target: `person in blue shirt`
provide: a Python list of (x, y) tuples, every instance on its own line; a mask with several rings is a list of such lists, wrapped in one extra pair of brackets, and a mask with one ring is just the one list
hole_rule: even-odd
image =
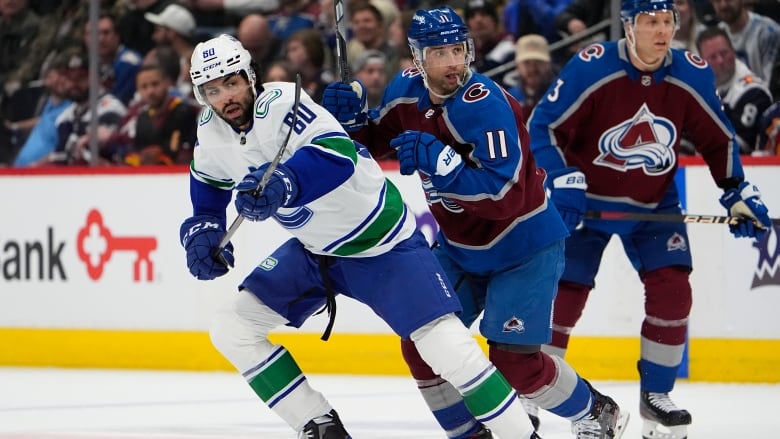
[(14, 161), (12, 166), (19, 167), (26, 167), (33, 166), (46, 157), (49, 153), (53, 152), (58, 142), (58, 134), (55, 122), (58, 117), (72, 102), (66, 98), (66, 83), (62, 76), (65, 65), (58, 59), (48, 69), (44, 79), (44, 84), (48, 94), (38, 119)]

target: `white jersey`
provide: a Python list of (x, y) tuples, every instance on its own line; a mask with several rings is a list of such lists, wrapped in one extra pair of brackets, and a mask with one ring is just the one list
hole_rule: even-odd
[(757, 148), (757, 142), (760, 132), (759, 122), (762, 114), (773, 102), (771, 93), (763, 81), (738, 58), (735, 62), (735, 72), (729, 81), (717, 87), (718, 92), (724, 107), (724, 111), (731, 121), (737, 135), (737, 140), (743, 154), (749, 154)]
[(739, 59), (743, 60), (751, 70), (768, 84), (772, 81), (772, 70), (780, 49), (780, 25), (768, 17), (750, 11), (747, 25), (739, 33), (732, 33), (726, 24), (722, 22), (717, 24), (729, 33), (734, 48), (737, 53)]
[[(365, 257), (385, 253), (395, 245), (411, 236), (416, 226), (414, 217), (405, 206), (398, 190), (385, 176), (380, 167), (367, 151), (352, 141), (335, 118), (311, 99), (305, 92), (301, 92), (298, 116), (281, 160), (283, 164), (300, 151), (309, 149), (295, 159), (295, 167), (288, 164), (296, 176), (300, 193), (314, 190), (329, 182), (329, 163), (351, 163), (351, 175), (330, 191), (303, 205), (279, 209), (273, 218), (303, 243), (308, 250), (316, 254)], [(273, 160), (288, 135), (294, 102), (295, 84), (284, 82), (264, 83), (264, 89), (255, 101), (253, 126), (245, 133), (236, 131), (210, 109), (204, 109), (199, 120), (198, 139), (191, 168), (192, 175), (198, 181), (227, 190), (234, 188), (245, 176), (263, 164)], [(303, 156), (317, 159), (299, 160)]]

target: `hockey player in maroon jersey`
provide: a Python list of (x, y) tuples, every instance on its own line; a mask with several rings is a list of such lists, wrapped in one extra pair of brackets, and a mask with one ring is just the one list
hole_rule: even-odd
[(645, 319), (641, 328), (640, 389), (640, 414), (644, 421), (643, 437), (657, 439), (681, 439), (687, 437), (687, 427), (692, 418), (688, 411), (676, 407), (669, 397), (682, 360), (692, 299), (689, 277), (692, 265), (685, 223), (611, 221), (582, 219), (586, 210), (635, 212), (680, 213), (679, 197), (674, 182), (679, 144), (682, 135), (691, 140), (709, 167), (715, 183), (725, 191), (719, 201), (731, 215), (745, 218), (730, 230), (736, 236), (759, 237), (772, 225), (757, 187), (745, 181), (733, 128), (723, 111), (715, 90), (713, 72), (696, 54), (669, 48), (679, 22), (672, 0), (624, 0), (621, 13), (626, 39), (588, 46), (571, 59), (532, 114), (529, 123), (532, 150), (539, 165), (547, 170), (550, 195), (573, 234), (566, 240), (566, 262), (555, 303), (552, 344), (544, 350), (563, 356), (572, 330), (581, 315), (599, 267), (602, 253), (613, 234), (617, 235), (645, 287)]
[[(492, 361), (519, 393), (569, 421), (577, 439), (618, 439), (622, 434), (629, 416), (611, 398), (596, 391), (564, 360), (541, 352), (541, 345), (550, 341), (552, 305), (562, 268), (564, 240), (568, 232), (557, 210), (548, 202), (543, 184), (545, 175), (535, 166), (520, 104), (495, 82), (469, 68), (473, 58), (473, 43), (464, 22), (451, 8), (444, 7), (416, 12), (407, 35), (415, 66), (398, 73), (386, 89), (380, 105), (367, 111), (365, 89), (359, 82), (330, 84), (323, 94), (323, 105), (359, 140), (365, 143), (376, 157), (396, 151), (402, 175), (419, 174), (428, 205), (439, 226), (434, 252), (452, 281), (464, 310), (458, 316), (469, 327), (485, 311), (479, 324), (480, 333), (487, 338)], [(435, 373), (418, 354), (409, 338), (402, 341), (403, 355), (429, 407), (450, 439), (487, 439), (492, 437), (469, 413), (455, 388)]]

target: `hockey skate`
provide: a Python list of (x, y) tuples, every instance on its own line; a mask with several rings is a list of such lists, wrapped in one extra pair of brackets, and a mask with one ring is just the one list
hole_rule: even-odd
[(687, 439), (687, 426), (692, 423), (692, 418), (689, 412), (678, 408), (670, 399), (668, 393), (663, 393), (641, 392), (640, 401), (640, 415), (643, 419), (643, 431), (642, 435), (644, 439)]
[[(490, 430), (486, 428), (484, 428), (467, 439), (494, 439)], [(536, 432), (532, 432), (532, 435), (528, 438), (531, 439), (542, 439), (541, 437), (536, 434)]]
[(539, 411), (539, 407), (526, 398), (522, 397), (520, 399), (523, 407), (527, 413), (535, 431), (539, 431), (540, 421), (538, 413)]
[(308, 422), (300, 433), (298, 439), (351, 439), (351, 437), (342, 424), (335, 410), (331, 410), (329, 413), (315, 418)]
[(484, 427), (482, 429), (474, 434), (469, 436), (468, 439), (494, 439), (490, 430)]
[(611, 398), (601, 394), (590, 386), (594, 399), (593, 404), (590, 412), (583, 418), (572, 423), (572, 431), (577, 439), (618, 439), (622, 437), (629, 417), (628, 413), (622, 414), (616, 402)]

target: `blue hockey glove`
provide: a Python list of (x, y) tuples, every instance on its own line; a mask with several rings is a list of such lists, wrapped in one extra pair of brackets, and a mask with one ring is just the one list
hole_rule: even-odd
[(586, 195), (587, 183), (584, 175), (577, 167), (569, 167), (555, 170), (548, 171), (545, 184), (548, 195), (558, 210), (569, 231), (575, 230), (582, 221), (587, 207)]
[(362, 82), (356, 80), (348, 84), (340, 82), (334, 82), (329, 84), (323, 92), (322, 105), (326, 109), (339, 121), (346, 131), (351, 132), (359, 130), (366, 125), (368, 113), (367, 96), (366, 90)]
[(437, 187), (442, 188), (448, 185), (456, 176), (464, 166), (461, 156), (451, 147), (443, 143), (431, 134), (423, 132), (407, 130), (391, 141), (390, 146), (396, 149), (402, 175), (411, 175), (418, 170), (430, 177)]
[(233, 247), (229, 242), (220, 254), (229, 265), (226, 266), (216, 258), (214, 254), (226, 231), (219, 218), (207, 215), (199, 215), (185, 219), (180, 228), (180, 241), (186, 252), (188, 270), (193, 276), (201, 280), (212, 280), (227, 273), (234, 264)]
[(242, 181), (235, 188), (238, 192), (235, 202), (235, 207), (240, 215), (252, 221), (262, 221), (273, 215), (281, 207), (287, 207), (295, 200), (298, 194), (298, 187), (295, 176), (290, 169), (283, 164), (279, 164), (272, 174), (261, 195), (257, 196), (255, 191), (265, 171), (271, 164), (266, 163), (253, 172), (246, 175)]
[(745, 218), (736, 224), (730, 226), (731, 233), (738, 237), (746, 237), (761, 238), (772, 224), (772, 222), (768, 215), (768, 210), (762, 201), (760, 193), (757, 187), (747, 182), (741, 182), (738, 187), (727, 190), (720, 198), (720, 202), (727, 210), (730, 216)]

